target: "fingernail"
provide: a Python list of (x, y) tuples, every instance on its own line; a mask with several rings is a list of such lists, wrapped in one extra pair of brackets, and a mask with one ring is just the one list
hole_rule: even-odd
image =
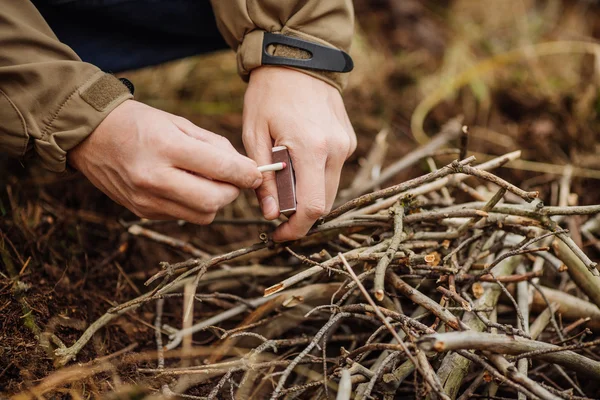
[(273, 196), (268, 196), (263, 199), (261, 203), (261, 207), (263, 214), (265, 217), (273, 215), (278, 212), (277, 207), (277, 203)]

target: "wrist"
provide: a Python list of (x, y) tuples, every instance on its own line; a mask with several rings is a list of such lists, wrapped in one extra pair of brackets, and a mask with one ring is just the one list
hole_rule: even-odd
[(89, 151), (95, 151), (100, 148), (106, 135), (117, 127), (123, 127), (126, 123), (125, 119), (129, 112), (123, 110), (127, 110), (137, 102), (131, 99), (127, 99), (115, 106), (93, 130), (80, 142), (74, 147), (67, 152), (67, 160), (69, 167), (83, 172)]
[(261, 66), (251, 71), (249, 81), (251, 86), (271, 87), (278, 92), (289, 95), (290, 97), (294, 96), (293, 91), (298, 90), (312, 92), (314, 91), (323, 93), (324, 92), (336, 93), (336, 96), (340, 94), (339, 88), (327, 82), (320, 77), (301, 69), (284, 66), (268, 66)]
[(240, 74), (247, 80), (253, 71), (266, 66), (278, 66), (294, 70), (322, 81), (334, 87), (341, 92), (347, 83), (348, 72), (353, 69), (353, 62), (350, 56), (345, 52), (327, 42), (316, 37), (302, 32), (284, 27), (281, 32), (276, 34), (263, 31), (254, 31), (248, 34), (238, 49), (238, 64), (240, 68)]

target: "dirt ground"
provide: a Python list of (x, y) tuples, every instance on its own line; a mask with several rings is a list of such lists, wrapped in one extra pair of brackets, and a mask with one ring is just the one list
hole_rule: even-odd
[[(480, 159), (521, 149), (523, 162), (499, 170), (499, 174), (527, 190), (539, 190), (545, 204), (557, 204), (558, 184), (565, 165), (574, 165), (573, 191), (578, 194), (577, 204), (599, 204), (600, 152), (600, 90), (600, 4), (596, 1), (561, 1), (505, 0), (495, 3), (471, 0), (356, 0), (357, 32), (352, 54), (357, 64), (344, 98), (359, 140), (358, 149), (346, 165), (341, 186), (348, 187), (379, 130), (389, 129), (386, 165), (415, 149), (423, 138), (412, 133), (421, 128), (430, 137), (447, 121), (461, 114), (470, 131), (469, 150)], [(161, 261), (177, 262), (188, 259), (191, 255), (128, 234), (123, 222), (137, 220), (133, 214), (113, 202), (78, 175), (55, 176), (34, 165), (23, 166), (16, 160), (4, 160), (0, 170), (0, 393), (15, 394), (34, 386), (54, 371), (51, 345), (39, 340), (52, 332), (67, 345), (73, 343), (87, 326), (112, 307), (145, 292), (144, 282), (159, 270)], [(226, 136), (242, 152), (241, 136), (243, 84), (237, 77), (233, 53), (225, 52), (183, 60), (125, 75), (135, 83), (138, 100), (185, 117), (204, 128)], [(120, 317), (98, 332), (77, 357), (76, 363), (84, 363), (136, 344), (135, 351), (154, 350), (153, 307), (149, 305)], [(165, 223), (153, 225), (153, 229), (188, 242), (209, 253), (217, 254), (254, 243), (269, 224), (230, 225), (217, 222), (209, 227)], [(135, 368), (126, 366), (81, 380), (54, 393), (56, 397), (76, 398), (115, 391), (115, 381), (138, 387), (158, 387)], [(219, 220), (261, 217), (254, 193), (244, 193), (235, 203), (220, 213)], [(248, 276), (241, 278), (244, 295), (258, 297), (270, 282)], [(421, 162), (389, 182), (398, 182), (428, 170)], [(164, 320), (177, 327), (181, 320), (181, 306), (165, 311)], [(208, 331), (193, 337), (198, 345), (214, 339), (214, 332)], [(210, 315), (210, 309), (198, 308), (194, 318)], [(528, 51), (506, 56), (513, 49), (530, 45)], [(551, 41), (556, 44), (550, 49), (538, 44)], [(425, 114), (423, 121), (415, 117), (415, 110)]]

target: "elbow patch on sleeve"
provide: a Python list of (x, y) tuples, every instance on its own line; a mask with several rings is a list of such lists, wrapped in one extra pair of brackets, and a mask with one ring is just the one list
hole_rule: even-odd
[(29, 137), (25, 120), (15, 105), (4, 92), (0, 89), (0, 149), (12, 156), (17, 157), (21, 157), (25, 154), (28, 145)]

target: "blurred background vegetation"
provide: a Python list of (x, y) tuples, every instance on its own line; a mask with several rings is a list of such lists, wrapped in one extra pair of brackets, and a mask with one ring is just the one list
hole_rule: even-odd
[[(479, 1), (475, 0), (435, 1), (403, 0), (356, 0), (357, 28), (352, 53), (356, 66), (344, 96), (349, 113), (359, 138), (359, 148), (346, 169), (351, 172), (371, 146), (375, 133), (386, 127), (390, 128), (388, 162), (398, 158), (426, 139), (421, 132), (432, 136), (448, 119), (462, 115), (471, 132), (470, 151), (487, 154), (498, 154), (518, 149), (524, 150), (523, 159), (561, 166), (572, 164), (578, 167), (574, 175), (600, 178), (600, 172), (588, 169), (600, 169), (600, 161), (597, 157), (600, 68), (596, 59), (600, 54), (600, 47), (596, 42), (600, 33), (600, 5), (597, 1), (519, 0)], [(229, 51), (180, 61), (138, 72), (133, 77), (139, 90), (139, 98), (152, 105), (185, 116), (201, 126), (227, 136), (240, 149), (241, 115), (245, 85), (237, 78), (233, 54)], [(534, 170), (541, 173), (561, 171), (551, 165), (520, 162), (512, 165), (520, 170)], [(523, 172), (518, 176), (523, 179), (534, 175)], [(347, 184), (353, 174), (347, 174), (343, 183)]]

